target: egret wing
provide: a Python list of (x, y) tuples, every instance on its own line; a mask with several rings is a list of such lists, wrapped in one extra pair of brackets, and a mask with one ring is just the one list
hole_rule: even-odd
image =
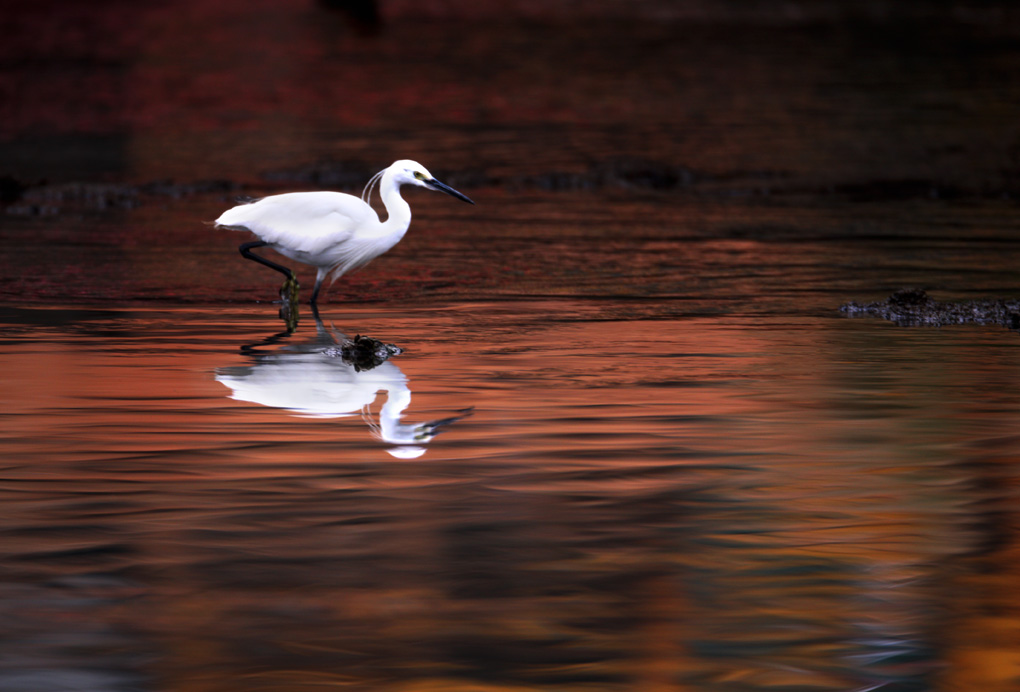
[(357, 229), (369, 223), (378, 223), (378, 217), (371, 207), (355, 196), (334, 192), (302, 192), (270, 196), (251, 203), (235, 207), (227, 211), (216, 221), (217, 225), (246, 228), (264, 241), (294, 251), (316, 255), (352, 237)]

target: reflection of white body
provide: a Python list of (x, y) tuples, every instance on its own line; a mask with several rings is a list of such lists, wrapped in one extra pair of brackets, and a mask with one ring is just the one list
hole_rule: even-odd
[[(291, 411), (301, 416), (326, 418), (351, 416), (360, 413), (379, 440), (399, 446), (387, 451), (400, 458), (416, 458), (426, 451), (421, 445), (431, 440), (440, 424), (448, 421), (438, 421), (415, 425), (400, 423), (402, 413), (410, 405), (411, 395), (406, 377), (396, 365), (388, 361), (372, 369), (360, 372), (337, 356), (327, 355), (326, 351), (338, 343), (321, 327), (318, 339), (310, 343), (257, 355), (254, 365), (222, 368), (217, 370), (216, 379), (233, 391), (230, 398)], [(388, 398), (379, 411), (378, 424), (373, 420), (369, 408), (382, 390)]]

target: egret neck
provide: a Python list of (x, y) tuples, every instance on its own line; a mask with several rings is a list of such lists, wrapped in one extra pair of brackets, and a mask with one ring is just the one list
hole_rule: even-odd
[(387, 220), (383, 222), (379, 232), (380, 236), (394, 236), (394, 244), (402, 238), (408, 229), (411, 221), (411, 210), (409, 205), (400, 194), (400, 183), (396, 181), (397, 173), (392, 167), (383, 174), (379, 187), (380, 196), (387, 213)]

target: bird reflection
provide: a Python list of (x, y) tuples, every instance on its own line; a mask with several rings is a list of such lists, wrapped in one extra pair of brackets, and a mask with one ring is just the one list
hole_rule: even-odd
[[(454, 416), (422, 423), (403, 423), (400, 418), (412, 400), (406, 375), (388, 358), (401, 352), (398, 347), (362, 336), (349, 339), (336, 329), (326, 327), (315, 311), (316, 334), (313, 338), (298, 342), (289, 341), (294, 332), (289, 331), (271, 336), (259, 343), (242, 347), (241, 352), (252, 359), (252, 365), (218, 368), (215, 379), (231, 390), (230, 398), (287, 410), (304, 417), (327, 418), (352, 416), (360, 413), (375, 438), (392, 446), (386, 450), (395, 457), (405, 459), (417, 458), (426, 452), (425, 445), (433, 439), (442, 428), (470, 414), (470, 408), (457, 411)], [(375, 417), (370, 409), (379, 392), (386, 392), (386, 400)]]

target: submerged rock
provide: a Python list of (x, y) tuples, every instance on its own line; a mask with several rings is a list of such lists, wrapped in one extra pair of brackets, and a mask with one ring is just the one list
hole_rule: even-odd
[(876, 316), (906, 326), (939, 326), (968, 323), (985, 324), (1000, 324), (1011, 329), (1020, 329), (1020, 299), (990, 299), (954, 302), (944, 302), (933, 299), (923, 289), (903, 289), (892, 294), (886, 301), (860, 304), (852, 301), (841, 306), (840, 311), (851, 316)]

